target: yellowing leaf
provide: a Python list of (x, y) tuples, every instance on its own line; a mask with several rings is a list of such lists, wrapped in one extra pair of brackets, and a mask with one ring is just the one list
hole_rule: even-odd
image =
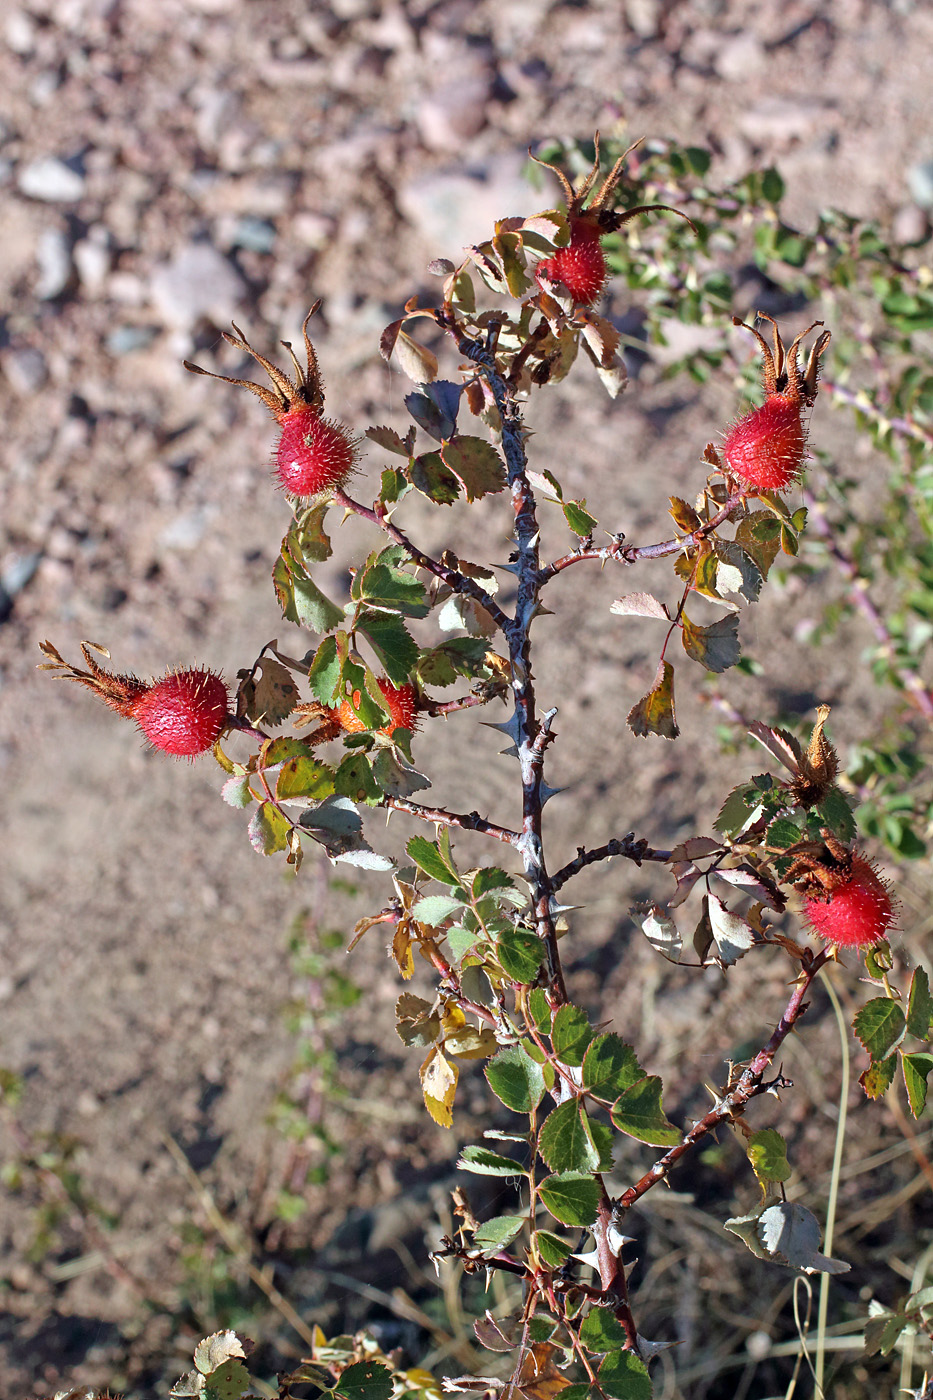
[(414, 969), (412, 946), (411, 922), (407, 919), (401, 919), (396, 927), (392, 943), (392, 953), (402, 978), (409, 981), (412, 976)]
[(452, 1109), (455, 1096), (459, 1073), (457, 1066), (446, 1059), (438, 1048), (434, 1046), (422, 1065), (420, 1071), (423, 1094), (426, 1107), (433, 1120), (444, 1128), (452, 1127)]
[(712, 673), (720, 673), (728, 669), (738, 661), (741, 651), (738, 635), (738, 617), (734, 614), (730, 614), (705, 627), (693, 623), (686, 614), (682, 612), (682, 643), (686, 653)]
[(628, 725), (636, 736), (643, 737), (653, 734), (669, 739), (675, 739), (680, 732), (676, 723), (674, 705), (673, 667), (668, 661), (661, 661), (653, 687), (632, 709), (627, 716)]

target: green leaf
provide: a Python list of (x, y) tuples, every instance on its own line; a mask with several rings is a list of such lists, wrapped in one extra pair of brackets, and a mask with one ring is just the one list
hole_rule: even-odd
[(585, 500), (564, 502), (561, 507), (567, 524), (574, 533), (582, 538), (587, 538), (591, 536), (597, 524), (596, 519), (588, 513), (585, 507)]
[(893, 1082), (897, 1068), (898, 1058), (895, 1054), (887, 1059), (879, 1061), (873, 1061), (858, 1079), (861, 1084), (867, 1096), (872, 1099), (882, 1098)]
[(851, 842), (857, 834), (857, 826), (847, 797), (839, 788), (833, 787), (815, 810), (820, 819), (821, 826), (826, 827), (842, 842)]
[(924, 968), (918, 967), (914, 972), (911, 980), (906, 1021), (907, 1032), (923, 1041), (929, 1038), (931, 1020), (933, 1020), (933, 999), (931, 995), (928, 976)]
[(295, 756), (287, 760), (279, 771), (276, 786), (276, 797), (279, 802), (285, 803), (303, 799), (307, 802), (322, 800), (335, 791), (335, 776), (333, 770), (320, 761), (308, 756)]
[(738, 661), (741, 651), (738, 635), (738, 618), (733, 612), (705, 627), (694, 624), (685, 613), (681, 613), (682, 641), (685, 652), (711, 672), (720, 673), (728, 669)]
[(783, 199), (785, 191), (784, 181), (779, 171), (774, 167), (770, 167), (762, 173), (761, 182), (761, 190), (763, 198), (771, 204), (777, 204)]
[(901, 1061), (904, 1080), (911, 1112), (915, 1118), (919, 1117), (926, 1104), (928, 1086), (927, 1081), (933, 1066), (933, 1054), (925, 1052), (916, 1052), (909, 1054), (902, 1054)]
[(582, 1064), (582, 1087), (598, 1098), (610, 1101), (641, 1079), (643, 1072), (633, 1049), (614, 1032), (595, 1037), (586, 1051)]
[(492, 1090), (505, 1106), (516, 1112), (529, 1112), (539, 1104), (545, 1091), (544, 1077), (541, 1067), (535, 1063), (520, 1044), (503, 1049), (485, 1065), (484, 1072)]
[(248, 774), (231, 776), (223, 785), (221, 792), (223, 801), (234, 808), (242, 809), (248, 807), (255, 800), (250, 788)]
[(513, 982), (528, 985), (534, 982), (545, 955), (544, 945), (538, 936), (525, 930), (509, 927), (497, 939), (497, 955), (504, 972)]
[(548, 1034), (551, 1023), (551, 1010), (545, 993), (542, 988), (534, 988), (528, 996), (528, 1010), (537, 1029), (543, 1035)]
[(424, 872), (432, 878), (448, 886), (459, 887), (460, 878), (455, 868), (446, 861), (440, 850), (437, 842), (432, 842), (423, 837), (415, 836), (410, 839), (406, 846), (406, 852)]
[(473, 878), (471, 889), (474, 900), (478, 899), (489, 892), (507, 889), (514, 889), (514, 881), (506, 872), (496, 867), (486, 867), (479, 870)]
[(493, 1256), (508, 1245), (519, 1234), (526, 1222), (526, 1216), (508, 1215), (495, 1217), (483, 1223), (475, 1232), (474, 1242), (484, 1255)]
[(653, 1389), (645, 1364), (631, 1352), (623, 1351), (613, 1351), (606, 1358), (600, 1367), (598, 1375), (599, 1384), (604, 1394), (614, 1400), (651, 1400)]
[(343, 611), (334, 605), (314, 584), (300, 560), (287, 550), (285, 541), (283, 548), (273, 568), (273, 583), (275, 592), (284, 617), (291, 622), (319, 633), (328, 632), (344, 619)]
[(251, 1382), (249, 1374), (242, 1361), (231, 1358), (211, 1372), (207, 1380), (204, 1393), (206, 1400), (238, 1400), (250, 1386)]
[(441, 454), (444, 464), (462, 482), (466, 492), (468, 503), (487, 495), (502, 490), (506, 484), (506, 472), (501, 458), (493, 446), (481, 438), (458, 435), (443, 444)]
[(744, 828), (752, 813), (759, 804), (759, 795), (746, 783), (732, 790), (726, 798), (714, 823), (714, 829), (730, 837), (735, 837)]
[(587, 1116), (581, 1102), (576, 1099), (569, 1099), (552, 1110), (541, 1126), (538, 1139), (538, 1152), (552, 1172), (574, 1171), (579, 1172), (588, 1172), (597, 1170), (599, 1166), (599, 1153), (590, 1134)]
[(290, 826), (288, 819), (269, 801), (261, 804), (254, 813), (248, 828), (248, 836), (251, 844), (256, 851), (267, 856), (287, 849)]
[(600, 1198), (600, 1189), (592, 1175), (576, 1172), (566, 1172), (547, 1177), (539, 1186), (539, 1196), (549, 1211), (562, 1223), (583, 1228), (591, 1226), (596, 1219)]
[(397, 686), (405, 685), (418, 659), (419, 649), (399, 617), (395, 615), (362, 610), (357, 619), (355, 629), (367, 637), (377, 654), (389, 679)]
[(714, 546), (716, 562), (716, 589), (718, 593), (735, 593), (751, 602), (756, 601), (760, 593), (763, 581), (762, 574), (749, 553), (736, 542), (716, 539)]
[(662, 1080), (657, 1076), (646, 1076), (624, 1092), (613, 1105), (610, 1114), (613, 1124), (622, 1132), (650, 1145), (662, 1147), (670, 1147), (680, 1143), (682, 1132), (665, 1118), (662, 1107)]
[(386, 1366), (374, 1361), (367, 1360), (351, 1364), (345, 1369), (333, 1388), (333, 1394), (342, 1397), (346, 1400), (389, 1400), (393, 1392), (392, 1374)]
[(464, 1148), (457, 1163), (457, 1167), (477, 1174), (510, 1177), (521, 1175), (523, 1170), (521, 1164), (515, 1161), (479, 1145), (469, 1145)]
[(437, 504), (450, 505), (459, 498), (461, 484), (453, 472), (448, 469), (438, 451), (421, 454), (411, 462), (411, 481), (419, 491)]
[(359, 596), (371, 606), (416, 618), (425, 617), (430, 610), (424, 587), (416, 578), (384, 561), (390, 551), (384, 551), (383, 555), (359, 577)]
[(900, 1006), (890, 998), (882, 997), (871, 1000), (856, 1013), (852, 1023), (855, 1034), (874, 1061), (885, 1059), (904, 1036), (906, 1025), (905, 1016)]
[(747, 1142), (748, 1157), (754, 1172), (764, 1190), (769, 1182), (784, 1182), (791, 1176), (791, 1169), (786, 1157), (786, 1141), (776, 1129), (766, 1128), (753, 1133)]
[(627, 1335), (622, 1325), (609, 1307), (594, 1306), (590, 1308), (581, 1325), (579, 1335), (581, 1342), (588, 1352), (599, 1354), (623, 1350), (627, 1344)]
[(553, 1233), (545, 1230), (537, 1230), (532, 1237), (539, 1256), (543, 1264), (549, 1268), (558, 1268), (566, 1262), (572, 1250), (572, 1246)]
[(444, 895), (430, 895), (418, 901), (412, 909), (412, 915), (419, 922), (434, 927), (439, 925), (465, 908), (464, 900)]
[(557, 1011), (554, 1017), (552, 1032), (552, 1045), (557, 1058), (568, 1067), (580, 1066), (594, 1033), (586, 1013), (579, 1008), (571, 1005), (563, 1005)]
[(381, 790), (375, 780), (370, 762), (365, 752), (355, 751), (343, 760), (337, 769), (333, 779), (335, 793), (348, 798), (353, 802), (366, 801), (377, 802), (382, 795)]
[[(411, 442), (404, 439), (393, 429), (383, 426), (375, 426), (366, 430), (365, 436), (381, 448), (406, 458), (410, 456)], [(414, 426), (411, 430), (412, 439), (414, 434)]]
[(669, 739), (675, 739), (680, 732), (676, 723), (674, 705), (674, 667), (665, 660), (660, 663), (654, 684), (649, 692), (633, 706), (627, 717), (627, 722), (634, 735), (647, 738), (651, 733)]
[(778, 818), (768, 826), (766, 839), (768, 847), (777, 850), (785, 850), (800, 841), (803, 830), (790, 819), (786, 818)]
[(331, 705), (337, 697), (341, 678), (342, 662), (338, 652), (337, 638), (329, 635), (320, 644), (309, 669), (309, 682), (312, 694), (323, 704)]

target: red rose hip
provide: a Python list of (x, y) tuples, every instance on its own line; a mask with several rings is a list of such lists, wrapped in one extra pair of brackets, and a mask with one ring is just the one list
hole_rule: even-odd
[(221, 733), (228, 715), (229, 699), (226, 687), (220, 676), (208, 670), (193, 669), (173, 672), (153, 683), (132, 703), (131, 712), (143, 734), (155, 748), (179, 757), (193, 758), (209, 750)]
[(885, 938), (894, 921), (896, 910), (889, 886), (864, 856), (853, 854), (846, 877), (823, 898), (809, 897), (805, 905), (805, 916), (813, 931), (828, 942), (846, 946), (867, 946)]
[[(377, 683), (390, 717), (389, 722), (377, 732), (390, 736), (397, 727), (412, 730), (416, 727), (418, 711), (417, 696), (414, 687), (408, 683), (396, 688), (386, 677), (378, 677)], [(365, 732), (365, 727), (349, 701), (345, 698), (338, 708), (337, 715), (342, 729), (349, 733)], [(357, 690), (354, 694), (354, 701), (359, 704), (360, 694)]]

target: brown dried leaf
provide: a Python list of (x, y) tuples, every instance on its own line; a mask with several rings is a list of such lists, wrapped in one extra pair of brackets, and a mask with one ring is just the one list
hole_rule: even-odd
[(680, 732), (676, 723), (674, 707), (674, 667), (665, 660), (660, 663), (653, 687), (632, 709), (627, 716), (627, 723), (635, 736), (644, 737), (653, 734), (669, 739), (675, 739)]

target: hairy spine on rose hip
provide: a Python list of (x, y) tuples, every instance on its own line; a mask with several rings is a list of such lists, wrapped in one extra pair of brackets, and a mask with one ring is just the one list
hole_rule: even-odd
[(132, 714), (141, 731), (154, 747), (175, 756), (193, 758), (210, 750), (224, 728), (229, 712), (229, 697), (223, 679), (213, 671), (198, 668), (170, 672), (162, 679), (151, 684), (132, 704)]
[[(377, 732), (390, 736), (396, 728), (412, 730), (417, 726), (418, 708), (418, 698), (414, 687), (409, 682), (397, 688), (387, 677), (377, 677), (377, 684), (390, 717), (389, 722)], [(343, 700), (337, 710), (338, 719), (344, 731), (350, 733), (365, 732), (365, 727), (353, 708), (360, 703), (361, 693), (355, 690), (352, 705), (349, 697)]]
[(825, 897), (811, 897), (806, 900), (804, 915), (813, 931), (826, 941), (844, 946), (868, 946), (886, 937), (895, 920), (896, 908), (889, 884), (866, 857), (855, 852), (851, 858), (847, 872)]
[(543, 276), (554, 282), (562, 283), (577, 305), (589, 306), (597, 300), (606, 282), (607, 266), (601, 245), (599, 227), (588, 221), (571, 219), (570, 224), (570, 242), (565, 246), (557, 249), (553, 255), (539, 263), (536, 272), (539, 282)]

